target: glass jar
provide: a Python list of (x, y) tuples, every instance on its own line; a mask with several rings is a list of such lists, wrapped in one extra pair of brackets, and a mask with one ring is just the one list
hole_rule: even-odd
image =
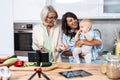
[(107, 70), (107, 74), (108, 78), (113, 79), (120, 79), (120, 58), (110, 58), (112, 59), (108, 59)]
[(101, 72), (101, 73), (105, 74), (106, 72), (107, 63), (106, 56), (108, 55), (102, 55), (101, 62), (101, 70), (100, 68)]

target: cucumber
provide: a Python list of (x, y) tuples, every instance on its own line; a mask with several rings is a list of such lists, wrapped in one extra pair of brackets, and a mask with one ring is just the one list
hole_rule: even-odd
[(52, 65), (52, 63), (50, 62), (41, 62), (40, 66), (43, 67), (47, 67)]
[(18, 58), (13, 58), (15, 57), (8, 59), (3, 62), (2, 64), (12, 64), (18, 60)]
[(10, 56), (10, 57), (5, 60), (7, 60), (11, 58), (17, 58), (17, 56), (15, 55), (14, 55)]

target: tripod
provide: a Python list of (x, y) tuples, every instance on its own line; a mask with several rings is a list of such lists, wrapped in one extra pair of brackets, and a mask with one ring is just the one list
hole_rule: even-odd
[(28, 80), (32, 80), (33, 77), (37, 74), (38, 74), (38, 77), (41, 78), (41, 74), (44, 75), (42, 76), (46, 78), (46, 80), (50, 80), (47, 76), (47, 75), (43, 73), (41, 68), (39, 67), (38, 67), (34, 70), (37, 71), (33, 74), (32, 75)]

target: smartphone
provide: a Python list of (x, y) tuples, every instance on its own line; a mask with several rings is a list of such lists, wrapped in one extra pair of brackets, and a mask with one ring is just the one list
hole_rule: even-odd
[(60, 74), (67, 78), (80, 77), (91, 76), (92, 74), (91, 73), (84, 70), (71, 70), (73, 71), (69, 71), (59, 72)]

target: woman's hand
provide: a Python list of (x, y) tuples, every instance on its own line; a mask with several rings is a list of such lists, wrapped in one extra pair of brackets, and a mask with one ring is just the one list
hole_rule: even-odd
[(69, 46), (63, 43), (60, 45), (60, 49), (63, 50), (67, 50), (68, 47)]
[(84, 44), (84, 40), (78, 40), (77, 42), (76, 40), (75, 47), (79, 47), (83, 45)]
[(40, 50), (41, 52), (45, 52), (45, 50), (44, 46), (40, 46)]

